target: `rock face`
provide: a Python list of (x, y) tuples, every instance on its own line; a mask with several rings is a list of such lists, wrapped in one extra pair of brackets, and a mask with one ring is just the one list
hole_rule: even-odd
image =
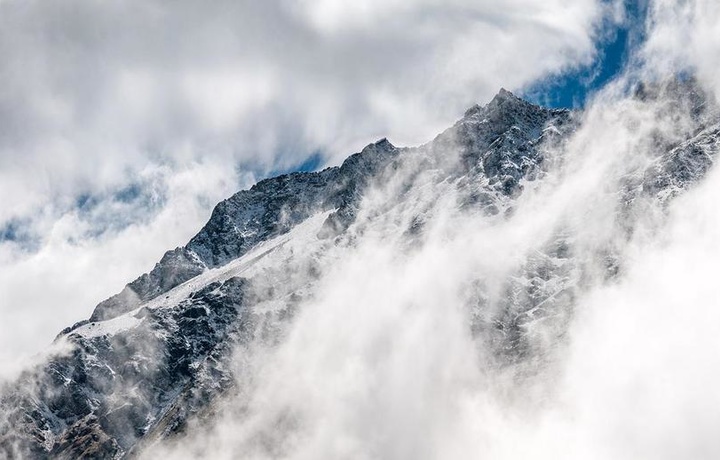
[(333, 227), (348, 225), (370, 179), (400, 151), (384, 139), (366, 147), (361, 152), (351, 156), (339, 167), (329, 168), (319, 172), (288, 174), (260, 181), (249, 190), (239, 192), (216, 206), (209, 221), (185, 247), (167, 252), (151, 272), (128, 284), (122, 292), (98, 305), (89, 321), (105, 320), (126, 312), (193, 278), (207, 269), (221, 266), (245, 254), (259, 243), (289, 231), (298, 223), (321, 211), (337, 209), (328, 222), (333, 222)]
[[(444, 196), (435, 191), (453, 191), (458, 210), (498, 221), (510, 217), (525, 188), (542, 183), (559, 160), (557, 154), (580, 126), (581, 114), (535, 106), (503, 90), (487, 105), (471, 107), (457, 123), (424, 146), (398, 149), (384, 138), (348, 158), (341, 166), (310, 173), (293, 173), (261, 181), (248, 190), (241, 191), (216, 206), (209, 221), (187, 245), (167, 252), (153, 270), (127, 285), (123, 291), (98, 305), (89, 320), (64, 330), (56, 341), (69, 344), (69, 350), (24, 373), (19, 380), (3, 389), (0, 399), (0, 458), (124, 458), (140, 453), (145, 445), (182, 434), (190, 420), (213, 418), (213, 402), (239, 384), (232, 357), (252, 352), (258, 342), (270, 346), (279, 342), (303, 301), (312, 298), (315, 283), (322, 274), (322, 260), (327, 248), (352, 244), (377, 216), (397, 216), (403, 241), (418, 241)], [(548, 359), (549, 343), (561, 340), (577, 293), (592, 270), (599, 269), (608, 280), (622, 272), (622, 259), (612, 242), (592, 250), (601, 255), (589, 261), (580, 256), (584, 250), (568, 229), (561, 227), (491, 290), (484, 279), (477, 279), (467, 290), (469, 329), (493, 354), (494, 364), (503, 368), (522, 362)], [(662, 206), (704, 176), (712, 165), (720, 143), (720, 125), (697, 90), (677, 85), (670, 88), (640, 88), (639, 102), (671, 92), (675, 105), (691, 112), (697, 125), (681, 139), (667, 139), (659, 132), (651, 160), (618, 176), (621, 190), (617, 224), (632, 232), (638, 206)], [(398, 206), (412, 208), (408, 218), (400, 217)], [(383, 199), (373, 200), (373, 190), (384, 187)], [(552, 318), (554, 328), (540, 328), (539, 323)]]

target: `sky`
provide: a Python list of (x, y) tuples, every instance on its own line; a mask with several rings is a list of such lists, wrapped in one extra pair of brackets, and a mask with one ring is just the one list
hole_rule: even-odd
[[(223, 1), (204, 4), (190, 0), (180, 2), (1, 0), (0, 5), (0, 251), (0, 361), (17, 362), (41, 350), (62, 328), (87, 317), (98, 303), (153, 266), (166, 250), (185, 244), (207, 220), (215, 203), (271, 174), (335, 165), (370, 142), (386, 136), (396, 145), (417, 145), (428, 141), (459, 118), (470, 105), (486, 103), (502, 87), (545, 105), (580, 107), (619, 72), (643, 37), (648, 9), (667, 11), (682, 7), (658, 0), (652, 4), (597, 0), (562, 1), (370, 0), (349, 4), (336, 0)], [(666, 51), (673, 43), (647, 39), (647, 47)], [(698, 55), (665, 54), (696, 61), (707, 54), (698, 40)], [(712, 24), (700, 28), (712, 36)]]
[(586, 104), (587, 100), (614, 78), (621, 74), (629, 59), (642, 43), (647, 11), (647, 4), (642, 0), (628, 0), (623, 3), (624, 15), (623, 20), (613, 23), (597, 36), (595, 44), (596, 50), (594, 58), (589, 62), (574, 68), (566, 69), (557, 74), (550, 75), (531, 84), (522, 90), (521, 95), (534, 103), (550, 107), (563, 108), (583, 108)]

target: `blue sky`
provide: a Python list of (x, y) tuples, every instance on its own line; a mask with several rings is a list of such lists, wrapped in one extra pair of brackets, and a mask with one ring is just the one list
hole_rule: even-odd
[(598, 39), (596, 58), (591, 64), (577, 68), (572, 68), (565, 72), (558, 75), (552, 75), (532, 85), (522, 92), (522, 96), (535, 103), (552, 107), (582, 108), (591, 95), (621, 73), (629, 57), (643, 39), (643, 27), (647, 6), (644, 0), (625, 0), (626, 20), (619, 24), (603, 32)]

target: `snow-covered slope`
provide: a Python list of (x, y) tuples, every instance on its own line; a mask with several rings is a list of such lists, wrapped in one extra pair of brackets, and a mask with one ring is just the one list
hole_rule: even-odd
[[(25, 373), (18, 381), (4, 389), (0, 401), (0, 454), (10, 457), (55, 458), (118, 458), (140, 454), (144, 447), (182, 434), (192, 421), (211, 421), (226, 394), (243, 394), (252, 377), (248, 362), (284, 341), (300, 311), (318, 295), (318, 287), (330, 279), (337, 260), (353, 257), (368, 240), (399, 248), (398, 257), (406, 257), (440, 240), (462, 268), (461, 296), (467, 313), (466, 328), (484, 352), (484, 367), (507, 370), (525, 379), (552, 362), (553, 352), (563, 340), (579, 290), (621, 276), (623, 264), (622, 238), (631, 238), (650, 208), (661, 215), (667, 202), (707, 174), (720, 144), (720, 124), (697, 93), (672, 87), (674, 105), (688, 111), (696, 124), (677, 134), (653, 133), (651, 155), (637, 161), (590, 165), (606, 174), (603, 206), (609, 206), (608, 238), (589, 242), (578, 229), (574, 207), (550, 224), (539, 223), (541, 210), (565, 206), (554, 200), (561, 174), (580, 174), (588, 165), (563, 156), (568, 143), (583, 143), (575, 136), (584, 114), (535, 106), (503, 90), (487, 105), (471, 107), (460, 121), (427, 144), (416, 148), (397, 148), (384, 139), (349, 157), (341, 166), (312, 173), (295, 173), (268, 179), (219, 203), (201, 231), (184, 247), (167, 252), (153, 270), (127, 285), (122, 292), (98, 305), (90, 319), (63, 330), (56, 341), (69, 344), (66, 352)], [(478, 237), (493, 232), (505, 235), (478, 257)], [(644, 88), (636, 104), (650, 104), (655, 93), (669, 90)], [(518, 238), (517, 232), (533, 233), (534, 238)]]

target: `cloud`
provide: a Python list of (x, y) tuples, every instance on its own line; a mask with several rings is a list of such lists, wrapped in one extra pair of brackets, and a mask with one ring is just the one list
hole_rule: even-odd
[[(173, 457), (248, 458), (522, 458), (717, 458), (716, 428), (720, 418), (714, 389), (720, 373), (716, 352), (718, 313), (714, 279), (720, 254), (716, 205), (720, 191), (718, 171), (665, 210), (659, 203), (638, 201), (635, 215), (618, 215), (625, 181), (651, 165), (662, 143), (673, 144), (697, 128), (689, 115), (664, 99), (642, 101), (628, 96), (627, 89), (637, 76), (666, 75), (697, 68), (702, 85), (713, 94), (715, 80), (702, 57), (713, 58), (714, 47), (704, 42), (719, 17), (699, 17), (714, 12), (710, 3), (690, 2), (678, 11), (673, 4), (655, 2), (647, 42), (628, 72), (596, 95), (575, 138), (549, 157), (558, 161), (540, 185), (528, 184), (514, 214), (503, 220), (465, 214), (454, 207), (454, 189), (446, 182), (436, 185), (432, 169), (414, 180), (415, 187), (399, 201), (405, 171), (366, 197), (351, 245), (300, 249), (276, 271), (302, 277), (305, 264), (323, 250), (316, 290), (306, 301), (278, 347), (240, 360), (243, 391), (222, 403), (225, 411), (210, 432), (189, 429), (189, 436), (170, 448)], [(102, 209), (116, 206), (133, 215), (134, 193), (108, 193), (100, 204), (51, 218), (49, 243), (29, 260), (32, 266), (14, 265), (6, 291), (35, 296), (36, 273), (70, 292), (75, 285), (60, 277), (60, 272), (93, 273), (109, 277), (115, 270), (97, 271), (101, 259), (123, 262), (122, 276), (131, 276), (138, 261), (127, 260), (130, 252), (149, 264), (159, 257), (158, 240), (182, 241), (190, 233), (180, 222), (201, 222), (207, 208), (192, 199), (214, 189), (231, 189), (235, 176), (210, 158), (177, 174), (178, 166), (151, 167), (134, 182), (153, 182), (163, 204), (158, 209), (139, 203), (150, 215), (147, 224), (117, 227), (79, 245), (67, 244), (70, 235), (112, 226)], [(467, 330), (466, 292), (474, 279), (484, 280), (490, 292), (501, 291), (504, 282), (556, 235), (560, 226), (572, 239), (583, 281), (574, 294), (572, 323), (536, 323), (537, 336), (556, 337), (556, 326), (568, 334), (563, 342), (548, 341), (548, 360), (500, 368), (491, 366), (493, 350)], [(330, 1), (297, 14), (319, 35), (343, 42), (366, 30), (384, 31), (385, 21), (371, 2), (351, 11), (352, 19)], [(259, 84), (257, 98), (240, 95), (207, 121), (206, 130), (221, 133), (234, 104), (254, 104), (273, 95), (272, 85)], [(427, 218), (425, 238), (411, 250), (400, 244), (405, 227), (420, 210)], [(223, 75), (199, 73), (190, 78), (193, 96), (205, 101), (207, 88), (227, 82)], [(609, 282), (604, 277), (608, 249), (622, 261), (619, 279)], [(17, 299), (13, 303), (37, 304), (77, 294), (55, 291), (53, 297)], [(665, 33), (686, 39), (685, 55)], [(319, 100), (319, 108), (342, 107), (344, 102)], [(99, 292), (111, 281), (94, 278), (92, 288)], [(408, 13), (407, 6), (390, 2), (387, 10)], [(636, 232), (627, 234), (625, 219), (633, 219)], [(313, 132), (321, 139), (325, 128), (318, 125)], [(270, 268), (262, 275), (273, 281)], [(454, 82), (464, 80), (462, 69)]]
[[(167, 167), (148, 167), (133, 178), (137, 186), (114, 194), (96, 197), (85, 197), (83, 204), (58, 215), (51, 204), (35, 217), (35, 225), (43, 230), (43, 240), (40, 246), (29, 251), (23, 248), (22, 240), (0, 244), (0, 281), (2, 325), (0, 361), (7, 365), (18, 365), (27, 360), (28, 356), (46, 348), (61, 329), (89, 316), (94, 305), (114, 292), (119, 292), (126, 283), (152, 268), (166, 250), (185, 243), (209, 217), (209, 208), (216, 202), (233, 192), (239, 179), (228, 175), (227, 168), (214, 164), (199, 163), (182, 169)], [(246, 187), (252, 183), (252, 175), (240, 179)]]
[(573, 345), (563, 386), (562, 402), (572, 406), (572, 427), (565, 426), (573, 432), (579, 448), (593, 451), (596, 458), (715, 458), (719, 453), (711, 430), (720, 420), (715, 392), (709, 391), (720, 380), (720, 362), (713, 352), (717, 345), (718, 327), (717, 295), (712, 287), (720, 250), (717, 243), (718, 221), (714, 206), (718, 197), (720, 179), (717, 169), (701, 187), (676, 202), (672, 211), (672, 219), (662, 238), (648, 247), (637, 248), (631, 256), (634, 262), (622, 283), (595, 291), (585, 300), (573, 337)]
[(696, 0), (684, 2), (675, 2), (667, 0), (652, 1), (650, 12), (651, 18), (651, 31), (643, 51), (643, 57), (651, 65), (647, 67), (659, 73), (683, 70), (695, 73), (704, 83), (712, 88), (716, 96), (720, 90), (720, 78), (715, 70), (719, 63), (718, 52), (720, 48), (717, 38), (720, 28), (716, 20), (720, 15), (720, 5), (710, 0)]
[[(513, 215), (506, 220), (469, 214), (454, 207), (456, 190), (449, 179), (438, 184), (433, 169), (422, 172), (408, 192), (405, 179), (416, 172), (412, 163), (365, 198), (350, 244), (325, 247), (305, 243), (294, 257), (273, 253), (283, 264), (279, 271), (261, 270), (263, 282), (280, 286), (272, 276), (307, 276), (302, 269), (309, 259), (317, 262), (322, 275), (277, 347), (238, 350), (239, 391), (223, 398), (213, 428), (191, 426), (178, 445), (157, 445), (146, 457), (196, 458), (475, 458), (480, 455), (492, 458), (675, 458), (687, 455), (710, 458), (718, 454), (712, 444), (718, 411), (704, 408), (705, 397), (699, 390), (720, 376), (720, 363), (713, 355), (716, 327), (711, 278), (715, 274), (717, 218), (712, 210), (720, 181), (716, 171), (703, 186), (676, 202), (661, 221), (641, 206), (636, 237), (628, 240), (622, 231), (627, 222), (617, 215), (622, 182), (638, 168), (647, 167), (658, 153), (647, 140), (670, 116), (663, 101), (644, 102), (618, 99), (611, 93), (588, 114), (577, 137), (561, 152), (568, 160), (548, 173), (547, 183), (527, 187)], [(470, 334), (465, 293), (474, 279), (482, 280), (489, 292), (500, 291), (529, 258), (555, 239), (560, 227), (573, 243), (574, 258), (585, 281), (574, 290), (574, 321), (568, 326), (552, 316), (535, 323), (536, 333), (552, 338), (543, 350), (551, 359), (511, 362), (494, 361), (490, 342)], [(622, 254), (623, 273), (617, 282), (605, 283), (603, 273), (592, 270), (605, 262), (600, 250), (609, 246)], [(428, 222), (421, 243), (409, 249), (403, 244), (406, 226), (421, 209)], [(703, 317), (702, 338), (694, 340), (696, 319)], [(565, 341), (557, 339), (555, 327), (570, 335)]]
[[(500, 5), (491, 1), (337, 2), (274, 1), (256, 2), (100, 2), (73, 0), (67, 2), (3, 0), (0, 4), (0, 191), (0, 226), (2, 230), (0, 278), (3, 324), (0, 345), (11, 354), (33, 349), (31, 334), (49, 340), (48, 333), (86, 315), (93, 305), (148, 268), (162, 251), (181, 244), (200, 227), (215, 202), (270, 171), (291, 169), (319, 151), (327, 163), (336, 163), (371, 140), (387, 136), (399, 145), (425, 142), (459, 116), (473, 102), (487, 100), (501, 86), (516, 88), (543, 76), (593, 59), (595, 36), (613, 14), (611, 5), (592, 0), (574, 2), (515, 0)], [(151, 202), (124, 202), (116, 196), (133, 187)], [(37, 315), (48, 325), (30, 333)], [(23, 341), (12, 330), (23, 323)], [(85, 201), (96, 206), (83, 211)]]
[[(366, 199), (353, 245), (330, 249), (315, 296), (306, 301), (282, 344), (239, 373), (245, 386), (235, 400), (223, 401), (224, 415), (210, 433), (194, 430), (169, 452), (209, 458), (430, 458), (653, 458), (716, 458), (719, 453), (715, 433), (720, 417), (715, 387), (720, 376), (720, 361), (717, 356), (718, 316), (715, 282), (720, 256), (718, 207), (720, 172), (715, 170), (666, 208), (661, 199), (637, 197), (631, 204), (623, 203), (628, 187), (654, 165), (663, 148), (696, 133), (699, 126), (688, 111), (666, 95), (642, 100), (627, 94), (638, 75), (671, 78), (693, 67), (700, 73), (700, 84), (716, 98), (713, 74), (703, 75), (703, 55), (715, 49), (700, 40), (720, 17), (700, 18), (697, 12), (714, 13), (710, 3), (684, 2), (682, 10), (663, 2), (653, 3), (647, 43), (626, 73), (595, 96), (575, 137), (557, 154), (562, 157), (539, 186), (528, 185), (513, 215), (500, 222), (458, 212), (451, 207), (453, 187), (434, 184), (428, 171), (400, 201), (391, 182)], [(581, 276), (573, 295), (573, 317), (564, 340), (552, 342), (549, 361), (512, 364), (508, 373), (485, 364), (483, 355), (492, 351), (482, 342), (469, 336), (461, 293), (474, 276), (492, 283), (505, 278), (556, 234), (559, 227), (568, 233)], [(427, 208), (428, 229), (422, 244), (410, 251), (398, 244), (404, 225), (418, 210)], [(605, 278), (607, 256), (615, 254), (622, 265), (615, 280)], [(679, 46), (662, 36), (669, 30), (688, 38)], [(535, 325), (541, 333), (553, 333), (553, 318)], [(423, 178), (434, 185), (431, 196), (424, 194)], [(657, 48), (663, 42), (672, 49)]]

